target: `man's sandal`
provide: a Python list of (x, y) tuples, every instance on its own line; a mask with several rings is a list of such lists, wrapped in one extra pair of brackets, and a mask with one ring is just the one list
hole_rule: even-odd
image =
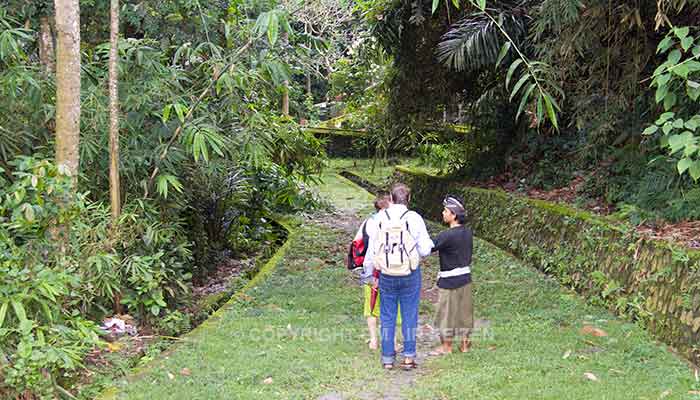
[(400, 365), (403, 370), (408, 371), (417, 368), (417, 365), (414, 359), (409, 362), (407, 362), (407, 359), (404, 359), (404, 360)]
[(382, 365), (384, 370), (392, 370), (394, 367), (393, 363), (383, 363)]

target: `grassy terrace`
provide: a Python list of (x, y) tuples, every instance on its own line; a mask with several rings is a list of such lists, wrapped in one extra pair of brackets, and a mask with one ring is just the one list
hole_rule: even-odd
[[(392, 163), (385, 163), (378, 161), (375, 166), (374, 171), (372, 171), (372, 160), (368, 159), (353, 159), (344, 158), (340, 159), (333, 159), (329, 167), (333, 171), (338, 171), (347, 170), (355, 173), (359, 175), (363, 178), (376, 185), (381, 186), (385, 185), (386, 181), (393, 173), (396, 164), (407, 165), (416, 168), (421, 168), (417, 160), (408, 158), (394, 159)], [(437, 173), (436, 170), (425, 168), (429, 172)]]
[[(660, 399), (695, 398), (688, 392), (700, 389), (687, 365), (650, 339), (638, 326), (613, 318), (606, 310), (588, 305), (584, 300), (511, 256), (481, 240), (476, 241), (474, 272), (477, 317), (489, 323), (475, 337), (475, 349), (467, 355), (456, 354), (422, 363), (414, 382), (406, 386), (402, 371), (383, 372), (376, 355), (366, 349), (360, 290), (341, 264), (348, 239), (361, 217), (367, 214), (372, 197), (343, 178), (329, 172), (319, 189), (342, 213), (300, 220), (287, 245), (273, 261), (275, 268), (267, 279), (231, 302), (212, 319), (186, 337), (167, 356), (159, 359), (120, 384), (117, 399), (310, 399), (395, 398), (440, 399), (465, 398), (488, 399)], [(373, 174), (362, 173), (379, 184), (392, 170), (384, 166)], [(436, 262), (431, 260), (423, 274), (430, 287)], [(429, 322), (434, 308), (424, 299), (423, 319)], [(342, 160), (333, 164), (334, 169), (352, 166), (352, 161)], [(422, 345), (418, 352), (426, 352), (430, 346)]]

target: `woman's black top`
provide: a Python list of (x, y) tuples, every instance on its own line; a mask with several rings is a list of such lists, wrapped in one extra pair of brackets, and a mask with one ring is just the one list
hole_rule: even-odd
[[(435, 246), (431, 251), (439, 251), (440, 267), (440, 271), (448, 271), (457, 268), (471, 266), (473, 245), (473, 237), (472, 230), (464, 226), (458, 226), (447, 230), (440, 233), (434, 241)], [(440, 278), (437, 283), (439, 288), (448, 289), (453, 289), (461, 287), (471, 282), (471, 273), (467, 274), (445, 278)]]

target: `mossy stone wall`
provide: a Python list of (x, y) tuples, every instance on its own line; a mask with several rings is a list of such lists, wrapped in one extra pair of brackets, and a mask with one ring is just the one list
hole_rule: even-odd
[(441, 201), (446, 192), (464, 196), (469, 213), (469, 221), (476, 235), (533, 264), (543, 271), (555, 277), (563, 284), (569, 286), (586, 295), (594, 302), (603, 303), (618, 314), (643, 324), (652, 335), (675, 348), (693, 362), (700, 362), (700, 252), (683, 249), (662, 241), (649, 241), (639, 236), (630, 226), (560, 204), (524, 198), (501, 191), (466, 187), (453, 180), (398, 166), (394, 180), (405, 182), (412, 188), (412, 202), (415, 209), (432, 218), (439, 218), (442, 209)]

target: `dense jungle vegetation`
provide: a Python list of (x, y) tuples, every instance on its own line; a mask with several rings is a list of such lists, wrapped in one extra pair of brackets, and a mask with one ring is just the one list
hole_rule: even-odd
[(273, 217), (327, 207), (308, 190), (326, 164), (326, 139), (304, 128), (328, 118), (329, 109), (358, 134), (352, 149), (385, 160), (394, 155), (419, 157), (422, 162), (465, 181), (527, 192), (570, 188), (570, 200), (638, 223), (661, 224), (700, 220), (700, 3), (696, 0), (498, 0), (230, 0), (204, 1), (196, 0), (3, 0), (0, 7), (0, 223), (0, 398), (89, 398), (100, 386), (85, 374), (88, 354), (104, 346), (96, 327), (105, 316), (130, 314), (146, 332), (173, 336), (191, 329), (192, 287), (209, 280), (222, 260), (259, 254), (279, 240)]
[[(82, 379), (86, 357), (99, 343), (96, 327), (104, 316), (129, 313), (144, 331), (170, 335), (189, 330), (193, 285), (207, 281), (223, 258), (255, 254), (275, 244), (278, 231), (270, 218), (277, 214), (309, 210), (323, 206), (304, 188), (320, 171), (326, 156), (321, 141), (301, 129), (295, 116), (311, 114), (311, 105), (323, 99), (326, 73), (353, 39), (352, 10), (346, 2), (210, 1), (187, 0), (110, 2), (98, 1), (4, 1), (0, 6), (0, 224), (0, 398), (66, 397)], [(118, 96), (110, 97), (110, 83), (118, 84)]]
[[(690, 0), (634, 1), (596, 1), (560, 0), (464, 2), (427, 1), (358, 1), (374, 43), (372, 56), (359, 51), (335, 75), (338, 81), (333, 90), (348, 94), (349, 109), (358, 111), (347, 122), (374, 130), (380, 146), (420, 155), (426, 163), (469, 180), (494, 183), (510, 190), (550, 190), (570, 186), (577, 202), (604, 212), (619, 211), (622, 218), (657, 224), (698, 219), (700, 207), (700, 161), (697, 154), (700, 87), (700, 42), (697, 38), (700, 4)], [(445, 123), (466, 125), (471, 129), (467, 135), (443, 132)]]

